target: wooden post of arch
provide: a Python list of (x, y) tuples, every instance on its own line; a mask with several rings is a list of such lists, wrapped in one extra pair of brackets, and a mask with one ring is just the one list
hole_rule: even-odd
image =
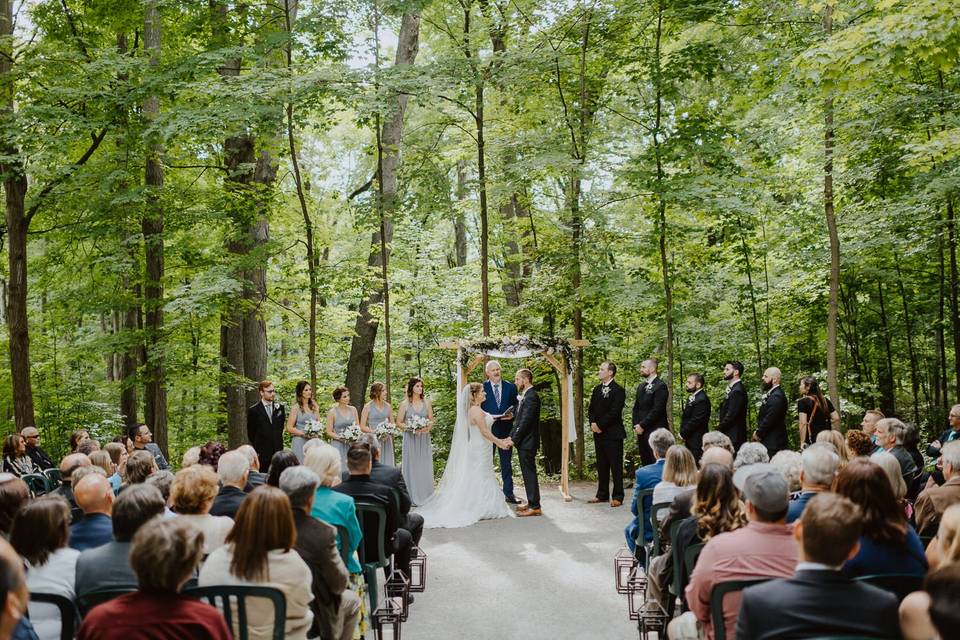
[(573, 418), (568, 412), (569, 401), (567, 383), (567, 372), (565, 360), (556, 358), (551, 354), (542, 351), (541, 356), (554, 367), (560, 375), (561, 429), (561, 478), (560, 491), (567, 503), (573, 500), (569, 492), (569, 445), (568, 438), (570, 423)]

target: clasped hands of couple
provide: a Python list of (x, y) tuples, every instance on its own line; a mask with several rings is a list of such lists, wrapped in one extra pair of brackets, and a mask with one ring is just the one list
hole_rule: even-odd
[[(510, 450), (514, 445), (512, 438), (508, 436), (508, 438), (500, 439), (494, 444), (499, 448), (503, 450)], [(512, 406), (503, 415), (498, 417), (498, 419), (509, 420), (514, 417)]]

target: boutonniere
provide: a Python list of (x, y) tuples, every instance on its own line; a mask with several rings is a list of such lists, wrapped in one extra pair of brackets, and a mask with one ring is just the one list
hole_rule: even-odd
[(770, 392), (766, 392), (762, 394), (761, 399), (761, 404), (765, 403), (770, 394)]
[(729, 397), (732, 387), (728, 386), (725, 391), (725, 398)]
[(652, 381), (647, 383), (645, 389), (647, 393), (651, 393), (653, 390), (654, 385)]
[(610, 390), (608, 385), (601, 385), (601, 391), (602, 395), (605, 399), (609, 397), (609, 392)]

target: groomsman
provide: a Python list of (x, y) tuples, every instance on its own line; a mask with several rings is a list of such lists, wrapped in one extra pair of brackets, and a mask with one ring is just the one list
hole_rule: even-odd
[(658, 428), (669, 428), (667, 417), (667, 409), (669, 392), (667, 386), (657, 375), (658, 361), (652, 357), (642, 362), (640, 372), (645, 380), (638, 385), (632, 413), (634, 429), (637, 435), (638, 448), (643, 466), (653, 464), (655, 460), (649, 441), (650, 434)]
[(260, 396), (260, 401), (247, 409), (247, 429), (248, 441), (255, 448), (260, 464), (260, 471), (265, 474), (269, 472), (269, 467), (273, 454), (284, 449), (283, 435), (286, 417), (283, 405), (276, 402), (275, 395), (275, 387), (271, 381), (265, 380), (258, 383), (258, 389)]
[(680, 433), (685, 445), (691, 452), (699, 464), (702, 453), (702, 440), (709, 428), (709, 421), (711, 413), (711, 402), (704, 390), (705, 381), (703, 375), (699, 373), (688, 374), (686, 385), (686, 391), (689, 395), (688, 401), (684, 409), (681, 420)]
[(747, 439), (747, 412), (748, 408), (747, 395), (741, 381), (744, 367), (740, 361), (727, 361), (724, 366), (724, 380), (728, 382), (724, 399), (721, 403), (719, 410), (719, 420), (718, 429), (730, 438), (735, 449), (739, 448)]
[(611, 472), (613, 477), (613, 487), (611, 507), (621, 507), (624, 497), (623, 474), (623, 444), (626, 436), (622, 415), (626, 399), (625, 389), (614, 380), (617, 370), (616, 364), (609, 362), (605, 362), (600, 365), (598, 374), (601, 384), (594, 387), (588, 407), (588, 417), (595, 444), (598, 474), (598, 487), (596, 496), (587, 502), (594, 503), (607, 502), (611, 497), (609, 484)]
[[(486, 363), (484, 371), (487, 379), (484, 383), (486, 398), (480, 406), (484, 411), (492, 415), (504, 415), (499, 419), (495, 420), (491, 428), (492, 434), (498, 438), (508, 438), (512, 429), (514, 414), (518, 398), (517, 387), (512, 383), (502, 379), (502, 370), (500, 364), (495, 360), (491, 360)], [(520, 504), (520, 500), (515, 497), (512, 474), (512, 448), (502, 449), (494, 447), (499, 455), (504, 496), (507, 503), (514, 504)]]
[(757, 417), (757, 428), (754, 435), (754, 440), (762, 443), (767, 448), (770, 459), (781, 450), (788, 448), (788, 440), (786, 426), (786, 418), (788, 406), (788, 400), (780, 385), (782, 372), (774, 366), (766, 369), (762, 377), (762, 384), (763, 394)]

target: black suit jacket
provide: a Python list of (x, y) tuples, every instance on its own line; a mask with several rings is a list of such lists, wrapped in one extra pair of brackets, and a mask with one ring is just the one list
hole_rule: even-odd
[(695, 458), (699, 459), (702, 454), (702, 439), (708, 430), (711, 413), (711, 401), (705, 392), (701, 389), (694, 396), (693, 400), (688, 402), (682, 414), (680, 429), (680, 434), (689, 450), (693, 453)]
[(222, 486), (214, 500), (209, 513), (215, 516), (227, 516), (234, 519), (243, 500), (247, 494), (241, 489), (231, 486)]
[[(393, 549), (392, 543), (400, 520), (400, 515), (394, 500), (392, 490), (389, 486), (373, 481), (370, 475), (350, 475), (348, 479), (335, 487), (334, 490), (354, 498), (379, 504), (385, 507), (387, 515), (385, 538), (387, 542), (387, 552)], [(371, 521), (361, 521), (361, 527), (365, 533), (363, 537), (367, 558), (376, 558), (378, 552), (376, 546), (377, 541), (375, 523)]]
[[(928, 446), (926, 452), (929, 457), (936, 458), (940, 457), (942, 450), (942, 446), (947, 443), (948, 439), (953, 432), (953, 428), (947, 428), (937, 439), (941, 444), (941, 449), (938, 449)], [(960, 439), (960, 435), (954, 437), (954, 441)], [(38, 461), (34, 460), (35, 464)]]
[(52, 460), (41, 447), (28, 447), (26, 449), (27, 454), (33, 462), (41, 471), (54, 468), (57, 467)]
[(520, 402), (514, 419), (514, 423), (510, 435), (514, 445), (519, 450), (538, 450), (540, 441), (539, 430), (541, 403), (539, 396), (533, 387), (526, 390)]
[(669, 394), (667, 385), (659, 377), (655, 377), (649, 390), (647, 390), (648, 383), (645, 381), (638, 385), (636, 392), (636, 397), (632, 413), (633, 425), (640, 425), (644, 430), (643, 438), (648, 438), (653, 431), (659, 428), (668, 428), (667, 412), (668, 398)]
[(283, 436), (286, 418), (285, 407), (281, 404), (275, 402), (272, 421), (268, 416), (263, 403), (259, 401), (247, 409), (247, 432), (249, 443), (257, 450), (261, 470), (266, 471), (269, 467), (273, 454), (284, 448)]
[[(370, 476), (371, 481), (396, 489), (399, 494), (400, 500), (400, 514), (405, 515), (409, 513), (412, 503), (400, 468), (387, 465), (374, 460)], [(349, 479), (349, 473), (345, 479)]]
[(788, 406), (788, 401), (782, 387), (778, 386), (770, 391), (765, 401), (762, 402), (758, 411), (756, 435), (768, 450), (771, 456), (778, 451), (788, 448), (788, 442), (786, 426), (786, 418)]
[(747, 412), (748, 406), (747, 395), (742, 383), (738, 380), (730, 389), (729, 393), (720, 404), (718, 429), (730, 438), (736, 449), (746, 441), (747, 431)]
[(840, 572), (825, 570), (800, 570), (793, 578), (773, 580), (745, 589), (736, 627), (736, 640), (766, 640), (815, 637), (833, 635), (855, 635), (876, 638), (901, 638), (898, 617), (898, 600), (894, 594), (865, 583), (853, 581)]
[(590, 423), (596, 423), (600, 430), (600, 434), (594, 434), (595, 438), (614, 440), (624, 440), (626, 436), (622, 416), (626, 400), (625, 389), (613, 379), (608, 386), (607, 398), (603, 396), (603, 385), (599, 384), (594, 387), (588, 407), (588, 414)]
[(312, 517), (299, 509), (294, 509), (294, 519), (297, 532), (295, 549), (310, 569), (312, 578), (311, 589), (315, 599), (310, 603), (314, 614), (313, 628), (322, 638), (337, 638), (339, 634), (336, 626), (337, 614), (340, 603), (340, 596), (348, 585), (349, 574), (342, 561), (336, 546), (336, 538), (337, 530), (332, 526)]

